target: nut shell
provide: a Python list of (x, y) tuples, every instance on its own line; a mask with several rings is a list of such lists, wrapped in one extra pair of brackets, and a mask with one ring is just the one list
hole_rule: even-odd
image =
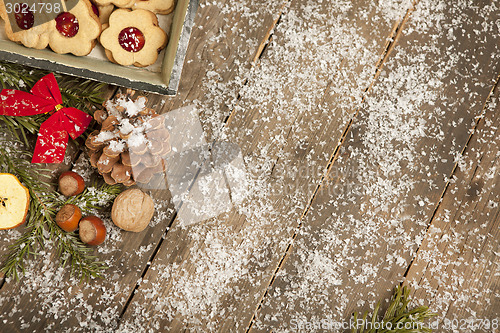
[(139, 232), (143, 231), (148, 225), (154, 214), (154, 203), (151, 197), (139, 189), (129, 189), (118, 195), (113, 204), (111, 215), (112, 220), (116, 226), (126, 231)]
[(88, 216), (80, 220), (79, 227), (79, 235), (82, 242), (91, 245), (99, 245), (103, 243), (106, 237), (106, 229), (104, 224), (102, 220), (95, 216)]
[(85, 184), (84, 180), (80, 175), (72, 171), (68, 171), (61, 174), (59, 178), (59, 189), (62, 194), (66, 196), (75, 196), (83, 192), (85, 188)]
[(82, 213), (78, 206), (71, 204), (65, 204), (61, 209), (56, 215), (56, 222), (59, 227), (65, 231), (70, 232), (75, 231), (78, 227), (79, 222), (82, 216)]

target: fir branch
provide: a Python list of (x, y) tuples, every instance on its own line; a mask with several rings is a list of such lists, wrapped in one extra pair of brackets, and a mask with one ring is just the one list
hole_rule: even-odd
[(358, 312), (354, 313), (353, 320), (356, 326), (351, 332), (354, 333), (428, 333), (433, 331), (429, 328), (424, 326), (424, 321), (437, 315), (430, 312), (427, 306), (421, 306), (410, 310), (408, 307), (410, 300), (409, 295), (411, 291), (408, 287), (397, 286), (391, 300), (391, 302), (382, 319), (379, 320), (378, 312), (380, 308), (380, 301), (376, 306), (373, 313), (370, 316), (372, 320), (368, 320), (368, 312), (365, 312), (362, 319), (358, 323)]
[(33, 140), (29, 140), (29, 134), (34, 135), (39, 131), (40, 126), (49, 116), (45, 114), (41, 114), (28, 117), (18, 117), (6, 116), (0, 115), (0, 123), (3, 123), (8, 131), (18, 140), (23, 142), (26, 146), (30, 146), (30, 142)]
[(90, 214), (94, 211), (101, 208), (106, 205), (116, 197), (122, 191), (122, 187), (119, 185), (115, 185), (111, 186), (107, 184), (103, 183), (100, 187), (95, 183), (90, 187), (86, 187), (84, 192), (77, 196), (69, 198), (60, 205), (61, 207), (66, 204), (73, 204), (78, 206), (81, 210), (83, 214)]
[[(95, 107), (102, 104), (104, 100), (102, 96), (105, 91), (107, 85), (104, 83), (58, 74), (54, 74), (57, 79), (63, 101), (63, 105), (79, 109), (93, 116)], [(4, 61), (0, 61), (0, 82), (1, 88), (13, 88), (25, 91), (29, 91), (35, 82), (49, 72), (35, 68), (27, 70), (25, 66)], [(21, 140), (28, 146), (30, 142), (28, 139), (29, 134), (36, 134), (42, 122), (48, 118), (48, 114), (44, 114), (26, 117), (22, 117), (0, 116), (0, 120), (16, 139)]]
[(105, 263), (97, 260), (97, 257), (91, 254), (93, 250), (81, 242), (78, 236), (74, 232), (70, 233), (65, 232), (55, 224), (51, 217), (47, 216), (48, 226), (50, 237), (56, 241), (57, 245), (57, 253), (62, 266), (69, 265), (72, 273), (84, 280), (88, 279), (90, 277), (102, 277), (102, 272), (108, 268)]
[[(44, 248), (45, 243), (50, 239), (56, 243), (61, 266), (69, 265), (71, 273), (84, 279), (91, 277), (100, 277), (102, 273), (107, 267), (103, 262), (97, 261), (97, 257), (91, 254), (92, 249), (83, 244), (76, 233), (66, 233), (55, 224), (55, 216), (58, 210), (66, 203), (75, 202), (87, 213), (109, 203), (120, 192), (121, 187), (116, 185), (112, 186), (105, 184), (97, 189), (93, 187), (87, 189), (81, 194), (63, 201), (56, 192), (47, 190), (53, 186), (44, 174), (47, 170), (34, 168), (30, 161), (29, 153), (23, 152), (16, 156), (6, 148), (0, 146), (0, 171), (15, 174), (23, 184), (28, 187), (30, 194), (30, 205), (27, 218), (25, 233), (10, 247), (1, 269), (7, 276), (11, 276), (18, 280), (20, 271), (24, 273), (25, 263), (31, 256), (36, 256), (38, 248)], [(96, 201), (97, 196), (104, 199)]]
[(79, 109), (93, 116), (95, 106), (100, 105), (104, 102), (103, 95), (105, 92), (107, 84), (99, 82), (72, 77), (59, 74), (55, 74), (56, 78), (61, 89), (61, 93), (63, 100), (63, 104)]
[(26, 67), (19, 64), (15, 64), (4, 61), (0, 61), (0, 84), (2, 89), (13, 87), (19, 90), (25, 90), (30, 87), (41, 77), (47, 73), (41, 70), (33, 69), (28, 70)]

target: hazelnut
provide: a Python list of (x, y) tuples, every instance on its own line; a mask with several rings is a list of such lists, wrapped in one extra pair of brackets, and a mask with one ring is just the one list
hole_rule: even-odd
[(82, 193), (85, 188), (85, 183), (83, 179), (80, 175), (72, 171), (68, 171), (61, 174), (59, 178), (59, 189), (62, 194), (66, 196), (75, 196)]
[(59, 211), (56, 216), (56, 222), (59, 227), (67, 232), (71, 232), (75, 231), (78, 227), (79, 222), (82, 216), (82, 212), (76, 205), (70, 204), (65, 204)]
[(99, 218), (95, 216), (88, 216), (80, 220), (79, 227), (79, 235), (82, 242), (89, 245), (99, 245), (103, 243), (106, 237), (106, 229), (103, 221)]
[(154, 204), (151, 197), (139, 189), (128, 189), (116, 197), (113, 205), (111, 214), (112, 220), (116, 226), (126, 231), (139, 232), (144, 230), (148, 225), (154, 214)]

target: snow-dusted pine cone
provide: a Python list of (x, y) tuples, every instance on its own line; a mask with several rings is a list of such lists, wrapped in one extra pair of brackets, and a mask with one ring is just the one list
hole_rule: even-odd
[(164, 126), (163, 117), (159, 117), (154, 110), (145, 107), (148, 98), (141, 96), (133, 98), (134, 91), (128, 90), (126, 94), (120, 94), (104, 103), (105, 110), (97, 110), (94, 114), (94, 119), (101, 125), (101, 129), (90, 134), (86, 141), (86, 145), (89, 149), (91, 166), (95, 166), (108, 184), (122, 183), (128, 187), (137, 183), (148, 183), (155, 174), (163, 172), (167, 166), (163, 158), (171, 151), (169, 131)]

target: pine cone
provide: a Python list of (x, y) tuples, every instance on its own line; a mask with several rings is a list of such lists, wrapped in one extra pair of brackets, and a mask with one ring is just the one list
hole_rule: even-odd
[(105, 109), (94, 112), (94, 119), (101, 125), (101, 129), (91, 133), (85, 142), (89, 152), (91, 165), (97, 168), (108, 184), (122, 183), (128, 187), (137, 183), (148, 183), (154, 175), (163, 172), (166, 167), (165, 156), (171, 151), (170, 140), (170, 135), (164, 124), (163, 119), (154, 110), (145, 107), (148, 98), (141, 96), (133, 99), (133, 91), (128, 89), (126, 94), (119, 94), (103, 104)]

